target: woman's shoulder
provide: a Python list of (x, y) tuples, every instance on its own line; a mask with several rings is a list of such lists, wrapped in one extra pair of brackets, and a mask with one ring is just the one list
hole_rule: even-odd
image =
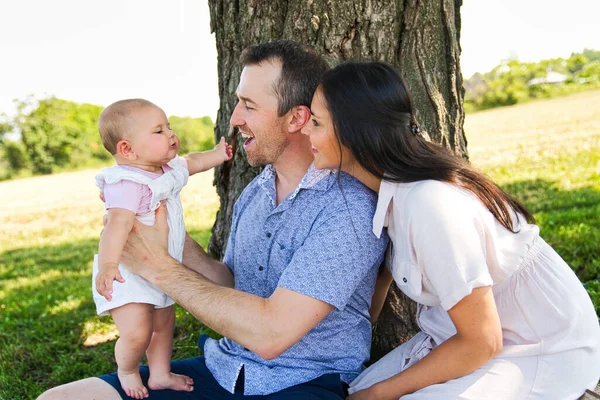
[(395, 218), (405, 224), (417, 221), (421, 224), (431, 221), (446, 221), (451, 224), (459, 223), (465, 219), (482, 219), (487, 210), (475, 195), (453, 184), (434, 180), (424, 180), (416, 182), (395, 184), (393, 197)]
[(392, 183), (393, 196), (396, 201), (400, 200), (407, 206), (416, 207), (442, 205), (446, 206), (451, 205), (460, 205), (477, 201), (473, 194), (451, 183), (434, 180), (423, 180), (409, 183)]

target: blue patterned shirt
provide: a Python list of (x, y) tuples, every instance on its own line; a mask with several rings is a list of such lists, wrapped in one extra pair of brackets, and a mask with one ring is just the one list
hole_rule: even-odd
[(321, 300), (334, 306), (334, 310), (303, 338), (275, 359), (265, 360), (227, 337), (220, 340), (208, 339), (204, 345), (206, 364), (221, 386), (233, 393), (239, 373), (244, 368), (244, 386), (246, 395), (266, 395), (316, 378), (324, 374), (339, 373), (345, 382), (350, 382), (359, 374), (368, 359), (371, 341), (371, 326), (369, 322), (369, 311), (378, 269), (382, 262), (388, 239), (384, 234), (380, 240), (372, 233), (372, 221), (376, 206), (376, 195), (347, 173), (338, 174), (331, 170), (318, 170), (312, 165), (294, 192), (276, 206), (275, 170), (269, 165), (245, 189), (235, 204), (231, 231), (224, 260), (234, 274), (236, 289), (265, 298), (269, 298), (278, 286)]

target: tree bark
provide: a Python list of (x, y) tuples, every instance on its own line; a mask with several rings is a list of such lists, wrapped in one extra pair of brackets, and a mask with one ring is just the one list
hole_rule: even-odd
[[(333, 66), (342, 61), (352, 59), (384, 61), (398, 68), (406, 81), (412, 96), (417, 120), (433, 140), (449, 148), (457, 154), (467, 158), (466, 140), (463, 130), (464, 119), (462, 78), (459, 62), (460, 7), (463, 0), (209, 0), (211, 19), (211, 30), (215, 33), (218, 59), (220, 107), (215, 128), (216, 140), (225, 135), (234, 146), (235, 156), (233, 160), (215, 170), (215, 182), (221, 203), (209, 245), (209, 253), (216, 258), (222, 257), (227, 243), (234, 203), (245, 186), (260, 170), (247, 164), (237, 132), (229, 128), (229, 119), (235, 104), (235, 92), (241, 71), (238, 60), (242, 50), (249, 45), (283, 38), (294, 40), (314, 48)], [(415, 321), (416, 306), (393, 285), (375, 331), (372, 354), (375, 360), (419, 331)]]

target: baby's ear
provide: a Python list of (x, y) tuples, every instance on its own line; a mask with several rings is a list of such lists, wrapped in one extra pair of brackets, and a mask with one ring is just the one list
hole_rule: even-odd
[(126, 140), (122, 140), (118, 142), (116, 146), (117, 154), (127, 159), (133, 160), (137, 157), (131, 146), (131, 144)]

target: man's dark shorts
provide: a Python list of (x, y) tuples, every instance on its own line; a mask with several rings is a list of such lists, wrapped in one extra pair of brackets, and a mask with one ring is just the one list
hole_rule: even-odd
[[(341, 381), (339, 374), (330, 374), (324, 375), (309, 382), (291, 387), (279, 392), (263, 396), (243, 396), (243, 375), (240, 374), (234, 395), (221, 387), (205, 364), (204, 356), (189, 359), (173, 361), (171, 365), (171, 372), (189, 376), (194, 380), (194, 392), (189, 392), (166, 390), (153, 391), (149, 389), (149, 400), (227, 400), (232, 399), (263, 400), (336, 400), (345, 399), (346, 395), (347, 384)], [(122, 389), (116, 373), (99, 377), (117, 390), (123, 399), (130, 399)], [(149, 374), (148, 366), (140, 367), (140, 372), (143, 382), (146, 388)]]

